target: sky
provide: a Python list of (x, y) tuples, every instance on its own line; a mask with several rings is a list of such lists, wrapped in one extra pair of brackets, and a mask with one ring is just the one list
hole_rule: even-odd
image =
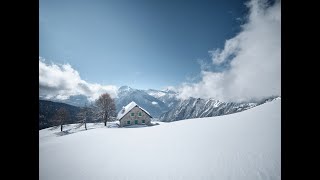
[(87, 81), (104, 84), (127, 85), (140, 89), (160, 89), (169, 85), (177, 85), (188, 78), (200, 72), (198, 59), (209, 58), (207, 51), (223, 46), (225, 39), (232, 37), (239, 31), (240, 20), (236, 20), (246, 12), (244, 1), (227, 1), (223, 0), (219, 1), (157, 0), (127, 0), (83, 1), (59, 0), (55, 1), (49, 0), (40, 0), (40, 56), (55, 63), (68, 63), (81, 74), (81, 77)]
[[(93, 0), (80, 0), (76, 1), (68, 0), (40, 0), (39, 19), (39, 82), (40, 94), (50, 97), (57, 96), (61, 98), (66, 98), (71, 95), (83, 94), (94, 99), (100, 93), (106, 91), (116, 96), (116, 89), (124, 84), (139, 89), (163, 89), (169, 86), (180, 92), (182, 99), (190, 96), (209, 97), (224, 99), (237, 99), (250, 98), (280, 94), (281, 14), (280, 3), (260, 0), (243, 1), (239, 0), (194, 1), (188, 0), (107, 0), (103, 1)], [(258, 85), (260, 80), (265, 80), (265, 84)], [(251, 86), (248, 81), (257, 84)], [(269, 54), (273, 54), (270, 61)]]

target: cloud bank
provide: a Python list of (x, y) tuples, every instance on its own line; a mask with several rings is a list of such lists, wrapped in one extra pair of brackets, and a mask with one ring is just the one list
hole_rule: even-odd
[(98, 98), (101, 94), (106, 92), (110, 94), (113, 98), (117, 96), (117, 87), (112, 85), (102, 85), (94, 83), (89, 83), (81, 79), (81, 78), (78, 72), (72, 68), (70, 64), (66, 64), (60, 65), (52, 63), (50, 64), (46, 64), (43, 58), (39, 57), (39, 96), (46, 99), (51, 99), (53, 98), (63, 100), (75, 95), (82, 95), (87, 96), (90, 100), (94, 100)]
[(234, 37), (226, 41), (223, 49), (217, 49), (208, 52), (212, 58), (211, 66), (217, 67), (228, 64), (227, 68), (221, 72), (206, 70), (202, 67), (201, 73), (202, 81), (195, 83), (184, 83), (179, 88), (180, 98), (184, 99), (189, 97), (214, 98), (226, 101), (240, 101), (265, 97), (273, 95), (281, 95), (281, 1), (276, 1), (271, 7), (266, 0), (252, 0), (245, 5), (249, 8), (249, 13), (240, 33)]

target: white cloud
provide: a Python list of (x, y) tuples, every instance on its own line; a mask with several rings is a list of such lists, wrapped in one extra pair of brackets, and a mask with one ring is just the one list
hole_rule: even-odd
[(81, 79), (80, 75), (77, 71), (72, 68), (70, 64), (66, 64), (60, 65), (52, 63), (50, 64), (46, 64), (43, 58), (39, 57), (39, 96), (49, 99), (52, 98), (62, 99), (60, 100), (66, 99), (70, 96), (77, 95), (83, 95), (87, 96), (90, 100), (94, 100), (98, 98), (100, 94), (107, 92), (113, 97), (117, 97), (117, 87), (112, 85), (102, 85), (94, 83), (89, 83)]
[(272, 6), (268, 6), (267, 1), (257, 0), (252, 0), (246, 4), (250, 10), (247, 18), (247, 22), (242, 26), (242, 31), (233, 38), (226, 41), (223, 50), (217, 49), (209, 52), (212, 58), (212, 66), (218, 66), (224, 63), (230, 63), (229, 68), (221, 72), (213, 72), (202, 70), (201, 74), (202, 78), (201, 82), (189, 84), (185, 83), (179, 86), (180, 98), (195, 97), (209, 98), (211, 97), (223, 100), (233, 100), (238, 101), (264, 97), (274, 95), (281, 95), (281, 2), (277, 1)]

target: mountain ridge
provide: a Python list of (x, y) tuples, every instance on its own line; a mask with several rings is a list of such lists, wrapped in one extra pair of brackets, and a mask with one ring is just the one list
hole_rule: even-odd
[[(132, 101), (136, 102), (140, 106), (147, 110), (156, 119), (166, 122), (176, 121), (186, 119), (204, 117), (208, 117), (217, 116), (234, 113), (246, 110), (264, 103), (269, 100), (278, 97), (276, 96), (271, 96), (267, 98), (263, 98), (259, 100), (253, 100), (246, 102), (223, 102), (219, 100), (212, 98), (207, 99), (197, 98), (191, 97), (187, 99), (179, 99), (178, 97), (179, 93), (169, 89), (163, 90), (157, 90), (153, 89), (143, 90), (135, 89), (131, 87), (127, 86), (121, 86), (118, 90), (118, 97), (115, 98), (116, 110), (118, 113), (124, 105), (125, 106)], [(90, 102), (85, 95), (77, 95), (64, 100), (53, 99), (48, 101), (61, 102), (67, 104), (78, 107), (82, 107), (86, 104), (90, 104)]]

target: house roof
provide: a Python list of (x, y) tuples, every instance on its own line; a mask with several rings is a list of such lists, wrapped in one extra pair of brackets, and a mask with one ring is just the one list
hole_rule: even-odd
[(151, 117), (150, 113), (136, 104), (133, 100), (132, 102), (131, 102), (127, 105), (124, 107), (118, 112), (117, 119), (120, 120), (130, 111), (135, 107), (138, 107), (139, 108)]

